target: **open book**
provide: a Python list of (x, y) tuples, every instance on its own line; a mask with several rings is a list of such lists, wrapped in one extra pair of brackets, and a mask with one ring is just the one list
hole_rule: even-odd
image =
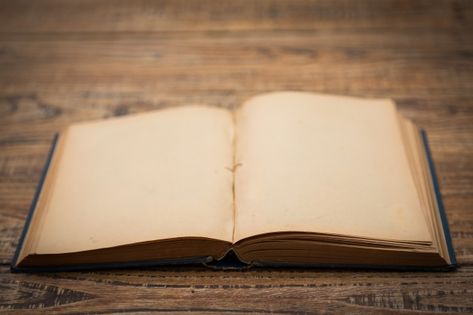
[(425, 138), (411, 122), (399, 114), (393, 102), (385, 99), (366, 99), (295, 92), (277, 92), (253, 97), (234, 111), (208, 106), (185, 106), (123, 117), (71, 125), (58, 137), (36, 196), (13, 263), (13, 270), (60, 270), (168, 264), (199, 263), (218, 267), (221, 260), (228, 266), (338, 266), (392, 268), (447, 268), (455, 265), (455, 258)]

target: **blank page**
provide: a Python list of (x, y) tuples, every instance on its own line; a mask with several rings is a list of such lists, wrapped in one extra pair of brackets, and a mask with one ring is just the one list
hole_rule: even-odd
[(199, 106), (186, 106), (127, 117), (73, 125), (65, 132), (64, 147), (46, 205), (42, 212), (40, 237), (36, 249), (36, 253), (58, 253), (79, 251), (177, 237), (207, 237), (231, 242), (233, 226), (233, 179), (230, 171), (233, 161), (233, 125), (231, 113), (221, 109)]
[(294, 231), (338, 234), (378, 239), (424, 241), (431, 241), (402, 140), (394, 104), (388, 100), (371, 100), (293, 92), (279, 92), (252, 98), (242, 106), (237, 116), (237, 138), (236, 161), (238, 165), (235, 184), (236, 213), (235, 242), (244, 238), (263, 233)]

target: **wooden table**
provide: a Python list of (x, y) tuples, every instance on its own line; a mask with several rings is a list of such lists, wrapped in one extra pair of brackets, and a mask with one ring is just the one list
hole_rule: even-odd
[[(0, 309), (27, 312), (164, 312), (235, 313), (258, 312), (292, 313), (309, 312), (389, 313), (393, 311), (426, 312), (473, 312), (473, 1), (467, 1), (184, 1), (70, 1), (16, 1), (0, 3)], [(9, 265), (53, 134), (70, 123), (190, 103), (204, 103), (233, 108), (249, 96), (262, 92), (287, 89), (372, 97), (391, 97), (399, 104), (400, 110), (428, 132), (460, 268), (450, 273), (258, 269), (242, 272), (220, 272), (194, 267), (66, 273), (10, 274)]]

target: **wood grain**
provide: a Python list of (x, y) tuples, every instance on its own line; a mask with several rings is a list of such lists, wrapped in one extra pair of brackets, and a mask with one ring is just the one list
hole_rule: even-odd
[[(0, 3), (0, 169), (0, 310), (13, 312), (106, 313), (110, 312), (243, 313), (375, 313), (410, 312), (473, 313), (473, 1), (257, 1), (49, 1), (16, 1)], [(10, 274), (9, 266), (53, 134), (73, 122), (102, 118), (190, 103), (202, 103), (232, 108), (256, 93), (287, 89), (364, 96), (393, 98), (403, 113), (428, 132), (460, 268), (457, 272), (435, 273), (268, 269), (260, 269), (241, 272), (220, 272), (188, 267), (67, 273)]]

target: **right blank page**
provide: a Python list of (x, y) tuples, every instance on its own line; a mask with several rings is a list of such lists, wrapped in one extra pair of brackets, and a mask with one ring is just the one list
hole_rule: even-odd
[(235, 175), (235, 221), (234, 242), (252, 236), (265, 233), (294, 231), (336, 234), (386, 240), (417, 241), (428, 242), (432, 240), (421, 206), (402, 141), (395, 105), (390, 100), (368, 100), (348, 97), (328, 96), (298, 92), (278, 92), (255, 97), (246, 102), (237, 113), (236, 163), (240, 163)]

